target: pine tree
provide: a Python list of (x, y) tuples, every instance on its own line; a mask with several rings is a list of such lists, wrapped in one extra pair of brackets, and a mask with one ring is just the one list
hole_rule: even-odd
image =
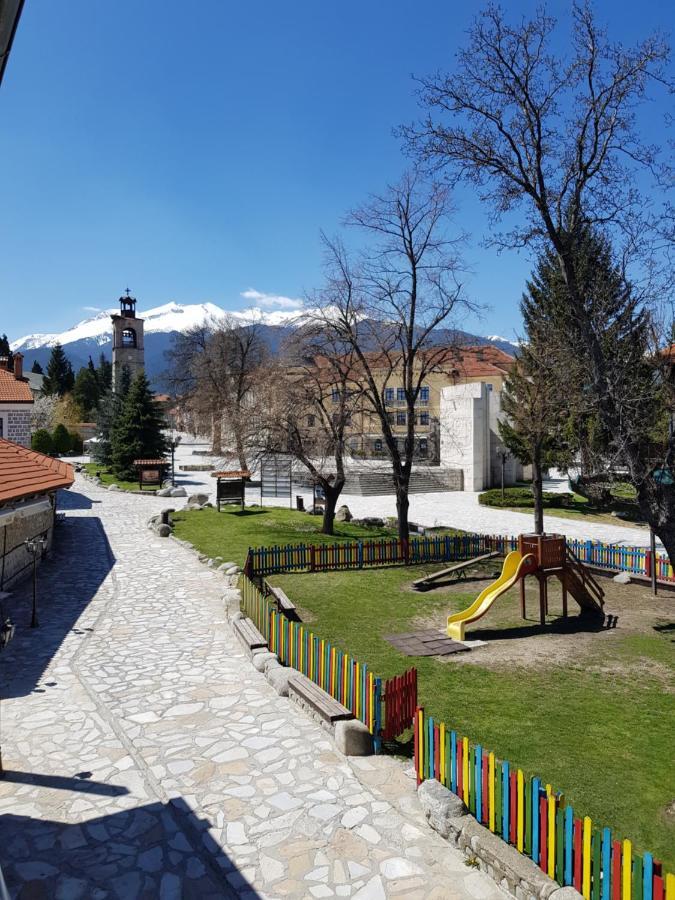
[(73, 397), (81, 409), (82, 416), (87, 422), (98, 405), (100, 398), (100, 391), (99, 384), (93, 364), (90, 366), (81, 368), (76, 376), (73, 388)]
[(165, 425), (164, 418), (156, 403), (145, 374), (141, 371), (132, 382), (112, 431), (111, 439), (112, 447), (112, 467), (115, 475), (121, 479), (130, 480), (137, 476), (133, 461), (140, 458), (155, 459), (162, 458), (167, 450), (167, 443), (162, 430)]
[(122, 399), (110, 389), (101, 396), (95, 419), (97, 427), (97, 438), (92, 455), (99, 464), (108, 468), (112, 467), (112, 446), (111, 439), (113, 430), (122, 408)]
[(37, 374), (44, 374), (43, 368), (37, 360), (35, 360), (32, 365), (31, 370), (32, 373)]
[(52, 349), (43, 386), (43, 393), (50, 395), (54, 394), (61, 396), (71, 391), (74, 384), (74, 375), (72, 366), (65, 353), (61, 344), (57, 342)]
[(0, 357), (7, 358), (7, 366), (9, 371), (13, 371), (13, 356), (7, 335), (3, 333), (0, 337)]
[(99, 364), (96, 370), (97, 377), (99, 382), (101, 395), (112, 388), (112, 363), (108, 360), (106, 358), (102, 351), (99, 358)]

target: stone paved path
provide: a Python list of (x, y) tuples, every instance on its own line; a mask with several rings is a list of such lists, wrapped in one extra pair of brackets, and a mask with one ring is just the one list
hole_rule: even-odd
[(144, 524), (166, 501), (105, 491), (79, 479), (63, 499), (68, 519), (59, 528), (59, 549), (40, 571), (40, 629), (28, 629), (30, 594), (25, 585), (9, 599), (18, 626), (16, 639), (1, 656), (3, 761), (8, 774), (0, 784), (0, 861), (12, 897), (66, 900), (116, 898), (191, 898), (240, 897), (468, 898), (490, 900), (503, 895), (486, 876), (466, 866), (462, 857), (426, 827), (414, 795), (414, 783), (401, 764), (388, 758), (350, 759), (339, 755), (328, 735), (289, 701), (278, 697), (239, 649), (225, 620), (221, 597), (227, 582), (176, 543), (155, 537)]

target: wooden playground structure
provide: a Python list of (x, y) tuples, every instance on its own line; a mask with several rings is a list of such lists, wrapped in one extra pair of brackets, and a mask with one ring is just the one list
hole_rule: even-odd
[(544, 626), (548, 609), (548, 578), (557, 576), (562, 586), (562, 616), (568, 617), (568, 593), (579, 605), (583, 613), (596, 616), (603, 615), (604, 591), (596, 579), (568, 545), (564, 535), (554, 534), (543, 535), (523, 534), (518, 537), (518, 548), (523, 558), (529, 555), (534, 557), (536, 568), (527, 572), (519, 581), (522, 619), (526, 619), (525, 580), (528, 575), (534, 576), (539, 582), (540, 623)]

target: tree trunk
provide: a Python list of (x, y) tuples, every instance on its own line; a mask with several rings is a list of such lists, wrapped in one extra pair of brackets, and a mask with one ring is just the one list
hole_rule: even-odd
[(337, 478), (333, 483), (329, 482), (322, 483), (325, 497), (325, 502), (322, 526), (322, 533), (329, 535), (334, 535), (334, 525), (335, 513), (339, 497), (344, 486), (344, 479)]
[(220, 455), (222, 452), (222, 431), (220, 418), (218, 414), (214, 414), (212, 417), (212, 451), (214, 455)]
[(541, 453), (538, 447), (533, 454), (532, 463), (532, 490), (534, 501), (534, 533), (539, 535), (544, 533), (543, 493), (543, 485)]
[(645, 478), (638, 488), (638, 502), (641, 514), (661, 541), (665, 549), (672, 567), (675, 569), (675, 485), (658, 485), (653, 478)]
[(409, 506), (408, 483), (399, 479), (395, 479), (396, 499), (396, 503), (398, 523), (398, 534), (399, 540), (407, 542), (409, 538)]
[(246, 453), (239, 429), (235, 429), (235, 447), (241, 471), (248, 471), (248, 466)]

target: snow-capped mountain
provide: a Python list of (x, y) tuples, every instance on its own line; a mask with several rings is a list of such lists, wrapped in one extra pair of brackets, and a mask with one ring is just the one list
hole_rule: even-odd
[[(170, 349), (175, 335), (210, 320), (227, 317), (243, 324), (254, 321), (262, 326), (265, 340), (274, 353), (290, 329), (302, 323), (305, 316), (301, 310), (267, 310), (255, 307), (240, 311), (227, 311), (212, 303), (188, 304), (170, 302), (161, 306), (138, 312), (138, 317), (144, 320), (145, 367), (150, 378), (159, 386), (167, 365), (165, 354)], [(24, 366), (29, 369), (36, 360), (45, 368), (52, 348), (57, 342), (62, 345), (75, 370), (87, 364), (90, 355), (96, 363), (101, 352), (110, 359), (112, 340), (111, 314), (117, 312), (117, 307), (99, 312), (60, 333), (36, 334), (27, 335), (11, 342), (11, 349), (25, 354)], [(463, 342), (477, 344), (492, 344), (509, 353), (516, 351), (517, 347), (513, 342), (496, 335), (484, 337), (442, 329), (438, 333), (438, 341), (447, 342), (459, 339)]]
[[(205, 320), (227, 316), (243, 323), (254, 320), (266, 325), (284, 326), (299, 316), (297, 311), (268, 311), (257, 308), (241, 311), (226, 311), (212, 303), (191, 304), (189, 305), (170, 302), (161, 306), (137, 313), (138, 317), (144, 319), (144, 334), (158, 333), (185, 332), (190, 328), (202, 324)], [(12, 342), (11, 350), (24, 352), (53, 346), (58, 342), (64, 346), (84, 340), (95, 342), (99, 347), (111, 342), (111, 315), (119, 310), (112, 307), (84, 320), (60, 333), (26, 335)]]

